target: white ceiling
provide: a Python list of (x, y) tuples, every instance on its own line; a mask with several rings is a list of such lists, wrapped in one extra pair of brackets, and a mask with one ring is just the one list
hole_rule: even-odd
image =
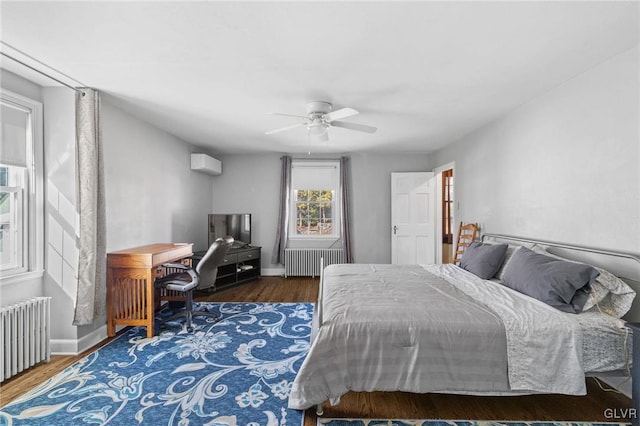
[[(430, 152), (452, 142), (586, 70), (639, 44), (639, 1), (473, 2), (270, 2), (175, 1), (171, 2), (16, 2), (0, 1), (1, 40), (87, 85), (99, 89), (122, 108), (180, 138), (215, 153), (332, 151)], [(361, 113), (346, 120), (379, 127), (374, 135), (332, 127), (329, 142), (309, 141), (304, 127), (268, 136), (265, 131), (296, 123), (296, 118), (268, 115), (273, 111), (304, 116), (306, 103), (315, 99), (333, 102), (334, 109), (349, 106)], [(20, 71), (3, 56), (2, 67)]]

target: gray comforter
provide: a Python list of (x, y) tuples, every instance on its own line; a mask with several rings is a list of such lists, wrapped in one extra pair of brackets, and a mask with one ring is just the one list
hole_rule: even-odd
[[(502, 290), (502, 286), (478, 278), (452, 265), (414, 266), (349, 264), (328, 266), (325, 270), (323, 283), (322, 324), (318, 324), (309, 353), (293, 384), (289, 402), (289, 408), (304, 409), (328, 399), (335, 403), (348, 391), (405, 391), (421, 393), (440, 392), (499, 395), (509, 393), (555, 392), (580, 395), (586, 393), (580, 357), (581, 334), (579, 328), (543, 304), (528, 305), (532, 302)], [(555, 336), (544, 335), (554, 328), (559, 328)], [(549, 349), (549, 344), (559, 344), (562, 349)], [(547, 364), (552, 361), (557, 365), (550, 370)], [(578, 379), (566, 380), (567, 375), (575, 377), (577, 371)], [(540, 327), (549, 317), (551, 322)]]

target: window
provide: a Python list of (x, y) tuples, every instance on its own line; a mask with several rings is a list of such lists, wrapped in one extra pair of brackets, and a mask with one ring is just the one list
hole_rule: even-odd
[(291, 209), (292, 215), (290, 222), (290, 238), (314, 238), (339, 237), (339, 172), (339, 161), (293, 161), (292, 166), (292, 202)]
[(296, 235), (333, 235), (333, 199), (334, 191), (329, 189), (302, 189), (295, 191), (296, 205)]
[(42, 107), (39, 103), (2, 90), (0, 100), (0, 129), (2, 141), (0, 145), (0, 273), (3, 278), (35, 270), (41, 267), (42, 228), (41, 224), (43, 215), (42, 206), (42, 185), (37, 182), (42, 176), (41, 162), (37, 161), (42, 151)]
[(25, 201), (26, 185), (25, 172), (24, 168), (0, 164), (0, 244), (1, 262), (0, 267), (2, 271), (11, 270), (22, 272), (26, 270), (28, 256), (27, 249), (28, 230), (21, 225), (28, 222), (28, 207)]

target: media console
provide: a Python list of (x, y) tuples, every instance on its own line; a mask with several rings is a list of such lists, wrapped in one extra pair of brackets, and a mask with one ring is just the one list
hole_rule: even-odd
[[(218, 273), (215, 284), (209, 291), (216, 291), (242, 283), (254, 280), (259, 278), (261, 274), (261, 247), (252, 246), (241, 248), (231, 248), (218, 268)], [(194, 267), (206, 252), (195, 252), (192, 257)]]

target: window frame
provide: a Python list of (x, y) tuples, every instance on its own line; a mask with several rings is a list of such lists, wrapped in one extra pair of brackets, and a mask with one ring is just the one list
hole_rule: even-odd
[[(288, 239), (301, 241), (322, 240), (336, 240), (341, 238), (341, 225), (340, 220), (341, 216), (340, 191), (340, 160), (323, 160), (319, 161), (301, 160), (292, 160), (292, 172), (295, 167), (312, 169), (313, 168), (333, 168), (335, 171), (331, 188), (296, 188), (296, 184), (293, 178), (291, 184), (289, 208), (289, 232)], [(328, 235), (312, 234), (297, 234), (297, 202), (296, 191), (301, 190), (330, 190), (333, 192), (331, 209), (332, 213), (332, 234)]]
[(17, 166), (5, 165), (0, 162), (0, 168), (7, 168), (7, 186), (0, 185), (0, 191), (10, 193), (9, 199), (11, 216), (16, 216), (16, 223), (21, 224), (27, 223), (26, 231), (24, 225), (9, 228), (11, 232), (17, 234), (16, 238), (10, 237), (9, 241), (11, 244), (10, 250), (19, 254), (19, 259), (14, 266), (5, 268), (4, 265), (0, 265), (0, 272), (9, 275), (27, 272), (29, 263), (28, 239), (29, 241), (29, 202), (28, 197), (24, 195), (29, 193), (28, 168)]
[(26, 280), (43, 276), (44, 256), (44, 174), (43, 103), (12, 92), (0, 87), (0, 101), (23, 110), (29, 113), (29, 129), (27, 129), (26, 152), (26, 158), (27, 166), (25, 171), (23, 184), (24, 192), (23, 200), (26, 212), (23, 216), (23, 265), (17, 268), (0, 270), (0, 275), (3, 286)]

